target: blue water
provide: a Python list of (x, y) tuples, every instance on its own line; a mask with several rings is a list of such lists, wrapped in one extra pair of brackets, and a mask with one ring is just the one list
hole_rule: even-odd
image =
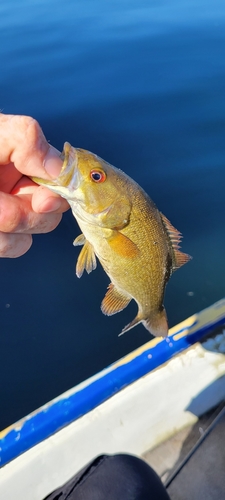
[[(183, 234), (183, 250), (192, 255), (194, 260), (174, 274), (167, 288), (165, 301), (170, 327), (224, 296), (224, 257), (225, 235), (224, 223), (225, 145), (225, 6), (224, 0), (135, 0), (67, 0), (63, 2), (54, 0), (2, 0), (0, 4), (0, 108), (6, 113), (29, 114), (39, 121), (48, 140), (61, 151), (65, 140), (76, 146), (91, 150), (126, 172), (142, 185), (162, 211)], [(74, 271), (78, 250), (71, 243), (79, 231), (73, 218), (68, 211), (59, 227), (52, 234), (35, 236), (32, 249), (22, 258), (0, 260), (1, 287), (0, 294), (0, 429), (10, 424), (42, 404), (149, 340), (149, 333), (140, 325), (118, 339), (118, 332), (135, 316), (136, 308), (133, 303), (122, 313), (109, 318), (102, 316), (100, 305), (109, 280), (100, 267), (90, 275), (77, 279)]]

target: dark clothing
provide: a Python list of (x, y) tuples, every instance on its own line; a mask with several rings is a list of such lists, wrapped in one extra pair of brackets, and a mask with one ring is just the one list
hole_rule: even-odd
[(102, 455), (98, 457), (86, 466), (64, 485), (56, 490), (44, 499), (46, 500), (170, 500), (167, 492), (160, 479), (151, 467), (141, 459), (134, 456), (122, 454), (116, 455)]

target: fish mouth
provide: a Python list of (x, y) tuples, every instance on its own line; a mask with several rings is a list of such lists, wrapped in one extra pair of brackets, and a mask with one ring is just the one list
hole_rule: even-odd
[(74, 148), (67, 142), (65, 142), (63, 150), (60, 157), (63, 161), (63, 164), (60, 173), (57, 178), (51, 180), (47, 180), (36, 177), (31, 177), (34, 182), (38, 184), (43, 185), (47, 187), (52, 191), (64, 197), (68, 198), (69, 192), (71, 194), (79, 188), (80, 182), (80, 177), (78, 167), (78, 156), (75, 148)]

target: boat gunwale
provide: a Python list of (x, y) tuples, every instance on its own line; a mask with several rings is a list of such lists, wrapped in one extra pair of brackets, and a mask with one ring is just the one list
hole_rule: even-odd
[(217, 327), (225, 323), (225, 298), (221, 300), (170, 329), (167, 339), (152, 339), (147, 343), (80, 384), (62, 394), (14, 424), (0, 432), (0, 468), (34, 446), (57, 432), (61, 429), (89, 412), (114, 395), (140, 378), (161, 366), (175, 356), (199, 341)]

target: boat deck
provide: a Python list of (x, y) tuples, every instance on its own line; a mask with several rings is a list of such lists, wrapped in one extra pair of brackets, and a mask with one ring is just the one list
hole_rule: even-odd
[(204, 498), (204, 500), (220, 500), (225, 497), (225, 401), (213, 411), (203, 417), (192, 427), (186, 428), (153, 450), (144, 455), (145, 460), (157, 471), (166, 487), (171, 499), (172, 500), (199, 500), (199, 498)]
[(157, 472), (167, 488), (171, 500), (198, 500), (204, 495), (204, 500), (221, 500), (225, 497), (225, 298), (209, 308), (194, 315), (172, 329), (166, 342), (154, 339), (82, 383), (56, 398), (1, 433), (0, 438), (0, 498), (7, 500), (40, 500), (67, 481), (86, 464), (102, 453), (129, 453), (143, 457)]

